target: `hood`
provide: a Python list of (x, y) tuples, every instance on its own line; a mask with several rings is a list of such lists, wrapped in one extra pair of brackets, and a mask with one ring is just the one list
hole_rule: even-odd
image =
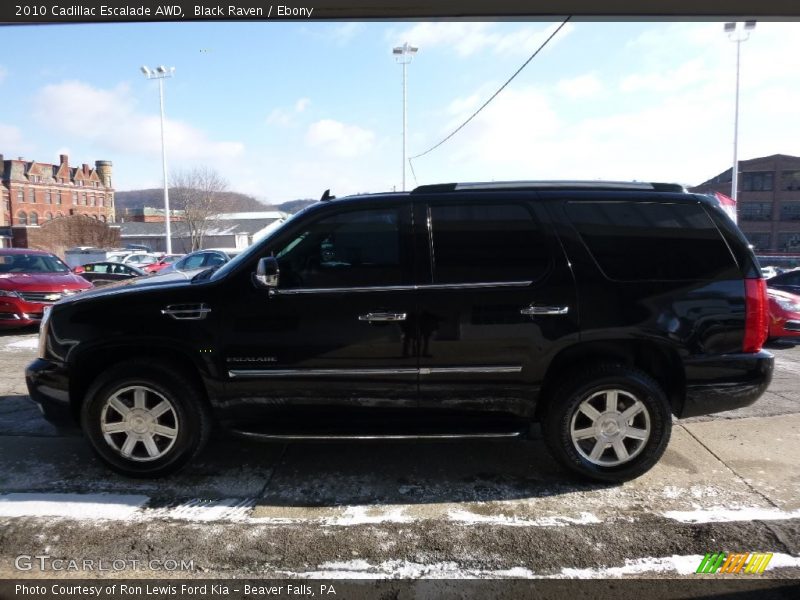
[(92, 288), (92, 284), (81, 277), (70, 272), (61, 273), (0, 273), (0, 289), (19, 291), (48, 291), (81, 290)]
[(117, 282), (97, 288), (91, 290), (82, 294), (78, 297), (69, 298), (68, 301), (111, 295), (122, 293), (134, 292), (139, 289), (146, 288), (154, 288), (164, 286), (178, 286), (191, 285), (191, 279), (204, 269), (187, 271), (181, 271), (164, 274), (159, 273), (152, 275), (138, 277)]

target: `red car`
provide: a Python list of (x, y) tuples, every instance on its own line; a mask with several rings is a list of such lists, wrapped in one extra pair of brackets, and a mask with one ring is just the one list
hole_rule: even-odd
[(769, 305), (769, 339), (795, 337), (800, 338), (800, 295), (798, 295), (775, 289), (768, 289)]
[(155, 273), (160, 271), (164, 268), (181, 258), (184, 254), (172, 254), (164, 256), (157, 261), (140, 268), (146, 272), (151, 273)]
[(54, 255), (40, 250), (24, 249), (0, 249), (0, 328), (22, 327), (40, 323), (45, 307), (64, 297), (94, 287), (91, 283), (79, 276), (72, 273), (67, 265)]

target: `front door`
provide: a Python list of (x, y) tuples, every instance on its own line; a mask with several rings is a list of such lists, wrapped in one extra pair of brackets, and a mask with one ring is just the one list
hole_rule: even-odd
[(276, 409), (323, 407), (334, 411), (345, 408), (415, 407), (417, 403), (417, 358), (414, 354), (416, 331), (412, 330), (416, 298), (412, 274), (411, 211), (408, 205), (337, 207), (334, 201), (329, 209), (303, 220), (266, 247), (261, 256), (275, 255), (280, 266), (279, 287), (271, 293), (243, 279), (227, 311), (223, 353), (229, 376), (227, 391), (229, 414), (258, 420), (273, 414)]

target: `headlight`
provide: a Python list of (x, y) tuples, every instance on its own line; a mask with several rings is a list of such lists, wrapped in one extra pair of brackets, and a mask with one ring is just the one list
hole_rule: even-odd
[(8, 290), (0, 290), (0, 297), (6, 296), (7, 297), (12, 297), (19, 298), (19, 296), (16, 292)]
[(46, 343), (49, 326), (49, 321), (52, 308), (51, 306), (44, 306), (43, 315), (40, 325), (38, 344), (38, 357), (43, 359), (46, 358)]

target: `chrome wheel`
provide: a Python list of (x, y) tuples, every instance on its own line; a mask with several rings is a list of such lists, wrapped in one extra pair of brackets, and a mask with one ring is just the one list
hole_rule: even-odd
[(571, 440), (578, 453), (592, 464), (604, 467), (616, 466), (629, 462), (643, 450), (651, 434), (650, 415), (645, 405), (631, 393), (620, 389), (608, 389), (594, 393), (580, 403), (571, 420), (570, 429)]
[(171, 450), (177, 438), (179, 426), (177, 413), (172, 403), (164, 396), (150, 387), (135, 385), (118, 390), (105, 401), (101, 414), (101, 430), (106, 443), (125, 459), (141, 462), (153, 461), (163, 457)]

